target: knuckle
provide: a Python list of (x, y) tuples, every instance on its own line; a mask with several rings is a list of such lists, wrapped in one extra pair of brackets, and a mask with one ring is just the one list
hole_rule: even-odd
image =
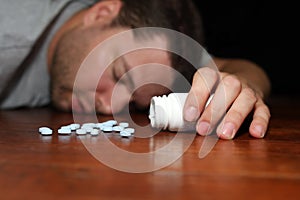
[(204, 77), (208, 77), (214, 80), (217, 80), (218, 75), (217, 71), (214, 70), (207, 67), (203, 68), (203, 69), (202, 73)]
[(217, 71), (212, 69), (208, 67), (205, 67), (198, 69), (197, 73), (195, 73), (194, 78), (194, 80), (196, 80), (200, 78), (205, 79), (207, 79), (215, 81), (218, 79), (218, 75)]
[(256, 110), (254, 115), (254, 119), (257, 121), (263, 122), (264, 123), (268, 123), (269, 120), (271, 116), (269, 108), (265, 105), (260, 105)]
[(228, 117), (230, 120), (231, 121), (237, 122), (241, 122), (243, 121), (245, 117), (242, 113), (238, 111), (233, 109), (234, 110), (230, 110), (229, 114), (228, 112)]
[(226, 86), (236, 88), (241, 88), (241, 83), (239, 79), (234, 75), (229, 75), (225, 77), (224, 77), (223, 81)]
[(265, 105), (261, 105), (259, 109), (260, 109), (261, 116), (262, 115), (266, 117), (264, 118), (268, 118), (267, 119), (271, 117), (271, 114), (269, 108)]
[(254, 103), (257, 101), (257, 97), (255, 92), (251, 89), (250, 88), (246, 88), (242, 90), (243, 95), (245, 96), (247, 100), (253, 104)]

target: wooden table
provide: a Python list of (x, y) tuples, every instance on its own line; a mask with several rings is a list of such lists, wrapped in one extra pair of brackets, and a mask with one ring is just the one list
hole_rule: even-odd
[[(57, 129), (61, 126), (72, 122), (73, 118), (72, 114), (59, 112), (50, 108), (28, 109), (23, 109), (12, 111), (0, 111), (0, 199), (6, 200), (11, 199), (44, 199), (194, 199), (300, 199), (300, 98), (274, 97), (270, 101), (272, 116), (269, 129), (265, 139), (255, 139), (248, 135), (247, 129), (242, 130), (238, 137), (231, 141), (219, 140), (210, 153), (203, 159), (198, 159), (198, 152), (205, 137), (197, 136), (182, 157), (172, 164), (162, 169), (146, 173), (127, 173), (109, 167), (92, 156), (75, 133), (70, 136), (61, 136), (57, 134)], [(171, 141), (174, 137), (175, 133), (162, 132), (151, 138), (133, 138), (129, 139), (113, 136), (109, 138), (112, 143), (126, 150), (137, 153), (146, 153), (159, 148)], [(38, 132), (39, 126), (48, 126), (54, 129), (53, 136), (43, 137)], [(134, 120), (139, 124), (148, 124), (147, 115), (138, 113), (132, 115)], [(111, 116), (99, 116), (99, 121), (108, 120)]]

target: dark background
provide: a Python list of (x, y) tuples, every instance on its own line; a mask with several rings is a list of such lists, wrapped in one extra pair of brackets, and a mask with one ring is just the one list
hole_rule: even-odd
[(284, 27), (287, 20), (287, 7), (284, 7), (284, 2), (276, 3), (276, 1), (247, 1), (249, 0), (235, 1), (194, 0), (202, 15), (205, 37), (206, 39), (205, 46), (208, 52), (215, 56), (233, 58), (242, 58), (250, 60), (258, 64), (266, 71), (270, 78), (272, 83), (272, 95), (281, 94), (296, 95), (300, 94), (299, 90), (297, 67), (293, 57), (289, 56), (292, 49), (284, 49), (283, 45), (287, 40)]

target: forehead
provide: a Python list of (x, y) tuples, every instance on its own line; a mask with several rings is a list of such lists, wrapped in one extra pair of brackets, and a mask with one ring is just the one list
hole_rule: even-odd
[(171, 64), (169, 53), (165, 50), (155, 49), (140, 49), (128, 53), (123, 56), (124, 60), (128, 66), (130, 68), (141, 65), (154, 63), (163, 65), (170, 66)]
[[(169, 58), (169, 54), (165, 50), (151, 49), (144, 49), (140, 50), (134, 51), (123, 56), (121, 60), (123, 60), (127, 74), (130, 78), (133, 84), (136, 89), (142, 86), (151, 84), (151, 90), (156, 90), (159, 88), (152, 85), (158, 85), (156, 86), (162, 85), (168, 88), (172, 85), (174, 78), (175, 74), (174, 70), (171, 66), (171, 62)], [(147, 88), (148, 92), (152, 93), (154, 92), (148, 91), (149, 87)], [(145, 87), (142, 88), (145, 89)]]
[(148, 63), (156, 63), (164, 65), (171, 65), (167, 41), (165, 37), (161, 34), (153, 34), (149, 37), (138, 36), (135, 34), (136, 30), (128, 29), (110, 28), (101, 33), (102, 37), (98, 41), (96, 46), (90, 54), (98, 61), (103, 65), (107, 66), (122, 57), (128, 66), (131, 67), (142, 65)]
[(168, 49), (168, 45), (166, 37), (162, 34), (153, 34), (144, 36), (140, 36), (136, 34), (132, 30), (131, 34), (127, 34), (121, 48), (123, 52), (127, 52), (123, 56), (125, 60), (129, 66), (137, 66), (142, 65), (148, 63), (156, 63), (164, 65), (170, 65), (170, 58)]
[(172, 36), (170, 36), (166, 33), (161, 33), (157, 31), (155, 33), (151, 32), (151, 28), (144, 28), (132, 29), (124, 27), (108, 27), (100, 30), (100, 32), (94, 31), (93, 36), (93, 37), (98, 44), (99, 45), (104, 42), (106, 43), (110, 43), (111, 45), (115, 45), (124, 46), (125, 50), (127, 45), (128, 48), (140, 48), (147, 47), (145, 48), (168, 49), (167, 42)]

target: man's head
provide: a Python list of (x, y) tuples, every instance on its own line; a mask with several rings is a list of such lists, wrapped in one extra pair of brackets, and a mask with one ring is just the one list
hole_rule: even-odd
[[(91, 7), (79, 13), (69, 22), (67, 26), (56, 39), (53, 51), (53, 56), (50, 56), (51, 88), (52, 99), (55, 106), (66, 111), (72, 109), (72, 97), (74, 82), (79, 68), (84, 60), (95, 47), (102, 42), (115, 35), (135, 28), (146, 27), (160, 27), (178, 31), (187, 35), (201, 43), (203, 38), (201, 31), (201, 22), (198, 14), (194, 6), (191, 1), (173, 0), (167, 0), (163, 1), (159, 0), (144, 1), (128, 0), (103, 0), (95, 4)], [(178, 56), (173, 55), (169, 52), (152, 49), (146, 49), (132, 52), (120, 57), (108, 66), (98, 66), (104, 70), (95, 92), (89, 89), (90, 85), (87, 84), (81, 88), (74, 88), (73, 107), (77, 112), (88, 112), (93, 111), (96, 105), (97, 112), (108, 114), (112, 113), (111, 102), (112, 93), (116, 84), (126, 72), (138, 66), (150, 63), (156, 63), (173, 67), (190, 79), (195, 70), (189, 66)], [(120, 111), (126, 103), (124, 97), (130, 95), (130, 99), (139, 107), (143, 108), (149, 105), (151, 96), (160, 95), (170, 92), (167, 88), (153, 84), (148, 84), (132, 92), (130, 91), (129, 86), (125, 86), (120, 93), (115, 111)], [(124, 43), (141, 41), (143, 37), (148, 37), (147, 40), (159, 43), (163, 46), (170, 45), (170, 41), (161, 34), (139, 35), (132, 31), (132, 41), (124, 41)], [(139, 81), (145, 76), (152, 76), (150, 71), (145, 72), (139, 71), (134, 74), (134, 77), (125, 84), (129, 85)], [(156, 78), (165, 80), (167, 84), (172, 84), (173, 76), (171, 72), (169, 75), (155, 73)], [(109, 57), (112, 52), (100, 52), (98, 57)], [(95, 98), (95, 105), (91, 105), (91, 98)]]

